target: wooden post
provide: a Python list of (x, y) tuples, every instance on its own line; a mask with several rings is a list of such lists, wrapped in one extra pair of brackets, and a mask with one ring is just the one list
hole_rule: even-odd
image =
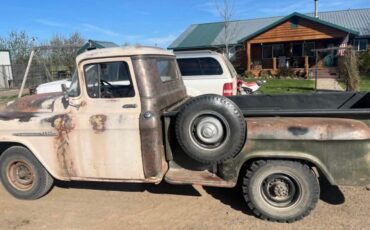
[(24, 89), (27, 78), (30, 68), (33, 58), (34, 54), (35, 54), (35, 50), (32, 50), (28, 63), (24, 76), (21, 87), (19, 92), (18, 97), (19, 98), (21, 97)]
[(316, 61), (315, 70), (315, 91), (317, 91), (317, 87), (318, 83), (317, 80), (318, 82), (318, 52), (316, 49), (315, 56)]
[(305, 56), (304, 63), (305, 72), (306, 74), (306, 78), (308, 78), (309, 70), (309, 60), (308, 56)]
[(273, 71), (275, 72), (277, 69), (277, 58), (275, 57), (273, 57)]
[(246, 55), (247, 63), (246, 61), (247, 65), (247, 71), (251, 71), (251, 45), (248, 41), (246, 44), (247, 47), (246, 51)]

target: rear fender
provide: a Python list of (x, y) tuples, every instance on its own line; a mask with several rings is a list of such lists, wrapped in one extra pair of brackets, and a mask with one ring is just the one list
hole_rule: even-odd
[(293, 151), (289, 152), (271, 151), (257, 151), (246, 154), (241, 153), (235, 158), (222, 164), (220, 167), (220, 173), (224, 179), (228, 180), (232, 180), (235, 182), (238, 180), (239, 174), (243, 166), (258, 159), (281, 159), (301, 161), (307, 162), (318, 168), (321, 173), (326, 177), (330, 184), (335, 185), (337, 184), (334, 178), (324, 163), (319, 159), (311, 154), (303, 152)]

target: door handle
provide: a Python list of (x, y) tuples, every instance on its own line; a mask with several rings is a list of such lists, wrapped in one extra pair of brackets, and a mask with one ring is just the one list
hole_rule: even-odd
[(135, 104), (126, 104), (121, 107), (125, 109), (131, 108), (135, 108), (138, 106)]

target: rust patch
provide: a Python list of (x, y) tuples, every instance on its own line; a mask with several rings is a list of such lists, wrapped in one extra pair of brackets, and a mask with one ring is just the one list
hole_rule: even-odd
[(69, 142), (69, 133), (75, 128), (75, 124), (73, 122), (72, 118), (67, 114), (59, 114), (61, 115), (56, 115), (50, 118), (45, 119), (44, 121), (49, 122), (53, 128), (55, 128), (58, 134), (55, 138), (55, 145), (57, 156), (58, 161), (62, 170), (63, 170), (65, 175), (70, 177), (76, 175), (72, 158), (71, 153)]
[(12, 103), (10, 103), (7, 107), (6, 106), (4, 111), (9, 112), (36, 112), (41, 109), (53, 110), (55, 99), (61, 96), (61, 93), (57, 93), (36, 94), (34, 95), (26, 96), (16, 100)]
[(97, 114), (99, 115), (95, 115), (91, 116), (89, 120), (91, 125), (92, 125), (93, 130), (97, 133), (100, 133), (105, 131), (105, 124), (107, 120), (107, 116), (103, 114)]
[(307, 127), (291, 126), (293, 127), (289, 127), (288, 130), (290, 132), (294, 135), (297, 136), (299, 136), (307, 134), (309, 130)]
[(82, 101), (80, 105), (81, 107), (85, 107), (87, 104), (87, 102), (86, 101)]
[(365, 123), (358, 120), (338, 118), (292, 118), (275, 117), (271, 118), (247, 118), (248, 135), (248, 139), (272, 139), (295, 140), (365, 140), (370, 139), (370, 128)]

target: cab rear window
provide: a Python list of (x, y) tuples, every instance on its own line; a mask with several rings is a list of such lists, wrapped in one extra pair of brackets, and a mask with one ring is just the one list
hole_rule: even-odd
[(162, 82), (166, 82), (170, 81), (178, 79), (177, 78), (177, 69), (176, 64), (174, 59), (171, 59), (161, 58), (156, 60), (156, 64), (159, 76)]
[(208, 57), (204, 57), (206, 58), (181, 58), (177, 59), (177, 60), (182, 76), (187, 76), (206, 75), (222, 75), (223, 73), (222, 67), (216, 59)]

